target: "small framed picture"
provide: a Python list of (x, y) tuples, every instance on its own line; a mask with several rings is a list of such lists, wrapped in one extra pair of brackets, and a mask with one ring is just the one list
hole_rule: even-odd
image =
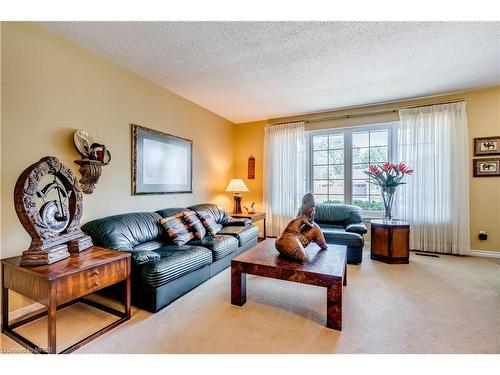
[(474, 177), (485, 177), (500, 176), (500, 158), (491, 158), (487, 159), (473, 159), (473, 165)]
[(495, 136), (491, 137), (474, 138), (474, 156), (491, 155), (500, 155), (500, 136)]

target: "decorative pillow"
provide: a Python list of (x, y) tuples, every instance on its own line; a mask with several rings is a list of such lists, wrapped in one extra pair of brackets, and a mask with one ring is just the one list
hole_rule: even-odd
[(217, 233), (221, 230), (219, 226), (215, 221), (211, 215), (204, 211), (197, 211), (196, 213), (202, 224), (203, 224), (207, 231), (210, 236), (215, 237)]
[(183, 211), (183, 218), (187, 225), (189, 230), (193, 233), (195, 238), (200, 239), (202, 239), (206, 234), (206, 230), (204, 226), (193, 211)]
[(177, 245), (183, 245), (189, 241), (194, 238), (194, 234), (189, 231), (187, 225), (182, 221), (183, 215), (182, 213), (177, 214), (177, 215), (165, 218), (160, 219), (159, 223), (164, 227), (166, 231), (169, 238)]

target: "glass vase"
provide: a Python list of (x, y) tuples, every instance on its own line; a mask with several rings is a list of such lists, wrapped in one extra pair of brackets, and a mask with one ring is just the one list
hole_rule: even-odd
[(384, 207), (384, 219), (387, 220), (391, 220), (392, 218), (392, 207), (395, 194), (395, 187), (390, 187), (392, 188), (383, 189), (381, 193), (383, 201)]

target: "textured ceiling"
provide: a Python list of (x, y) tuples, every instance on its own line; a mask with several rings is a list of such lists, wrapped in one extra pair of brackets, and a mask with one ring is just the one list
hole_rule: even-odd
[(43, 22), (45, 26), (180, 95), (236, 123), (331, 109), (451, 92), (500, 84), (500, 22), (489, 23), (471, 22)]

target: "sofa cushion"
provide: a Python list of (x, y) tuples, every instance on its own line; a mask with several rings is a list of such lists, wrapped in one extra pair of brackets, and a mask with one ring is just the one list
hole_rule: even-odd
[(130, 250), (141, 243), (159, 239), (162, 234), (162, 230), (158, 222), (162, 218), (159, 214), (152, 212), (142, 212), (138, 213), (130, 213), (106, 217), (91, 221), (82, 226), (82, 230), (91, 236), (95, 245), (101, 246), (114, 249), (126, 250)]
[(169, 239), (177, 245), (184, 245), (189, 241), (194, 238), (194, 234), (188, 230), (188, 226), (183, 220), (183, 214), (181, 213), (174, 216), (169, 217), (160, 219), (159, 223), (163, 226), (167, 234)]
[(227, 226), (223, 227), (219, 234), (230, 235), (238, 239), (239, 245), (240, 247), (246, 245), (250, 241), (257, 238), (259, 233), (259, 228), (255, 225), (251, 225), (247, 226)]
[(189, 209), (194, 211), (198, 213), (201, 211), (205, 212), (213, 218), (216, 223), (223, 225), (230, 221), (233, 218), (223, 209), (214, 204), (204, 203), (206, 204), (200, 204), (188, 207)]
[(200, 220), (204, 226), (208, 234), (213, 237), (220, 231), (221, 227), (221, 225), (217, 224), (213, 217), (209, 214), (204, 211), (197, 211), (196, 213)]
[(356, 206), (343, 204), (321, 203), (316, 205), (316, 210), (315, 219), (318, 223), (327, 223), (343, 225), (344, 226), (355, 223), (363, 223), (363, 213), (362, 209)]
[(345, 229), (346, 228), (342, 225), (337, 224), (323, 223), (318, 223), (318, 224), (322, 229), (326, 228), (333, 229), (338, 229), (344, 231)]
[(168, 244), (164, 239), (157, 239), (159, 240), (155, 240), (142, 243), (138, 245), (133, 248), (134, 251), (155, 251), (159, 249)]
[(188, 229), (193, 233), (194, 237), (198, 239), (202, 239), (206, 234), (206, 230), (203, 224), (202, 223), (193, 211), (189, 210), (185, 211), (183, 211), (183, 216), (186, 223), (188, 225)]
[(154, 263), (148, 263), (139, 268), (139, 276), (146, 285), (157, 288), (169, 282), (212, 263), (212, 252), (206, 248), (186, 245), (181, 246), (171, 245), (167, 245), (156, 251), (160, 255), (160, 259)]
[(214, 261), (222, 258), (236, 251), (238, 247), (238, 241), (235, 237), (228, 235), (217, 235), (214, 237), (210, 236), (206, 236), (200, 240), (193, 240), (188, 244), (196, 246), (202, 246), (207, 248), (211, 250), (213, 254), (213, 259)]
[(356, 233), (348, 232), (342, 229), (328, 228), (323, 228), (321, 225), (320, 227), (324, 235), (325, 239), (327, 243), (332, 244), (344, 245), (348, 247), (355, 247), (362, 248), (364, 245), (364, 240), (362, 236)]
[(154, 211), (162, 217), (164, 218), (177, 215), (178, 214), (180, 214), (188, 209), (185, 208), (175, 207), (173, 208), (165, 208), (160, 210)]

